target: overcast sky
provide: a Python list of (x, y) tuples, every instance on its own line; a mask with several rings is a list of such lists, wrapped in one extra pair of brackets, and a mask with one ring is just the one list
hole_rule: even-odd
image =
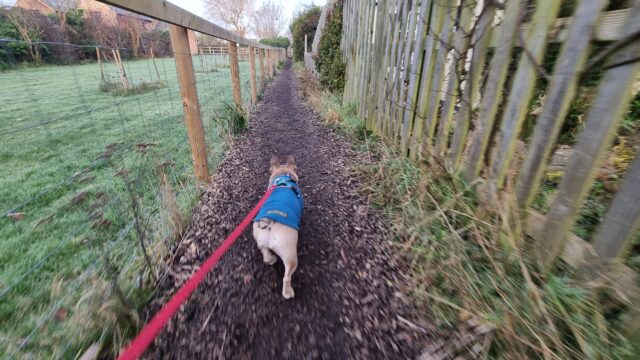
[[(323, 6), (326, 2), (326, 0), (274, 0), (275, 4), (279, 4), (284, 8), (284, 13), (287, 19), (287, 27), (290, 22), (292, 16), (296, 9), (302, 6), (309, 5), (316, 5)], [(204, 18), (206, 18), (204, 2), (206, 0), (168, 0), (171, 2), (191, 12)], [(256, 0), (256, 8), (260, 7), (263, 0)]]
[[(287, 20), (287, 27), (290, 22), (292, 16), (297, 8), (307, 5), (314, 5), (323, 6), (326, 2), (326, 0), (274, 0), (275, 4), (280, 4), (284, 9), (284, 13)], [(201, 17), (206, 18), (204, 3), (205, 0), (168, 0), (171, 2)], [(14, 5), (16, 0), (0, 0), (0, 5)], [(256, 8), (260, 7), (263, 1), (263, 0), (256, 0)], [(232, 1), (234, 0), (227, 0)]]

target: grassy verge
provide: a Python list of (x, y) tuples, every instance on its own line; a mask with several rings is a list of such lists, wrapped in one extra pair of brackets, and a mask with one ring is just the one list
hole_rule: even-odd
[[(155, 282), (162, 274), (159, 265), (187, 220), (198, 195), (173, 58), (156, 59), (158, 72), (149, 60), (125, 61), (125, 67), (132, 82), (148, 81), (160, 75), (165, 86), (142, 94), (118, 97), (99, 91), (100, 69), (97, 64), (31, 67), (2, 73), (0, 96), (3, 100), (3, 109), (0, 113), (0, 212), (0, 358), (74, 358), (95, 342), (104, 353), (115, 353), (139, 326), (138, 311), (152, 295)], [(215, 167), (238, 126), (225, 103), (233, 103), (229, 70), (195, 74), (211, 170)], [(115, 64), (104, 64), (106, 76), (117, 75)], [(240, 64), (242, 81), (249, 79), (247, 62)], [(213, 59), (206, 58), (206, 66), (212, 67)], [(145, 244), (146, 257), (140, 244)]]
[[(638, 346), (621, 335), (618, 322), (624, 307), (605, 293), (592, 293), (572, 282), (569, 269), (560, 269), (552, 274), (542, 275), (524, 248), (528, 239), (516, 237), (516, 231), (510, 226), (514, 211), (507, 206), (490, 210), (480, 206), (478, 196), (473, 186), (450, 174), (438, 163), (417, 163), (400, 156), (365, 131), (361, 121), (355, 115), (354, 106), (343, 106), (340, 98), (322, 92), (313, 78), (298, 67), (300, 90), (311, 106), (322, 115), (328, 124), (336, 127), (353, 139), (354, 146), (369, 153), (372, 162), (356, 166), (365, 182), (364, 190), (371, 201), (389, 220), (399, 255), (407, 261), (413, 282), (412, 295), (428, 320), (437, 325), (449, 339), (443, 349), (455, 355), (464, 355), (474, 346), (487, 358), (518, 359), (528, 358), (593, 359), (613, 359), (638, 358)], [(481, 338), (476, 331), (459, 331), (470, 320), (484, 331)]]

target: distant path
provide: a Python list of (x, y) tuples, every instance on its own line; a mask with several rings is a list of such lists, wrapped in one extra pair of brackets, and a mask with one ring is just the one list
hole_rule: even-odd
[(229, 152), (195, 210), (192, 223), (172, 267), (174, 275), (165, 282), (165, 295), (157, 301), (162, 303), (191, 272), (193, 266), (201, 263), (241, 220), (267, 188), (269, 159), (273, 154), (283, 157), (290, 154), (296, 156), (305, 204), (299, 243), (299, 266), (293, 277), (295, 299), (286, 301), (281, 294), (283, 267), (280, 261), (273, 268), (264, 264), (248, 230), (235, 244), (157, 340), (155, 348), (148, 351), (149, 358), (194, 359), (276, 359), (415, 358), (424, 344), (425, 335), (397, 319), (408, 307), (397, 289), (401, 272), (390, 258), (389, 244), (385, 242), (384, 227), (358, 190), (360, 182), (351, 174), (350, 165), (363, 160), (361, 155), (351, 150), (349, 143), (319, 123), (316, 116), (297, 96), (295, 75), (289, 63), (267, 90), (247, 133)]

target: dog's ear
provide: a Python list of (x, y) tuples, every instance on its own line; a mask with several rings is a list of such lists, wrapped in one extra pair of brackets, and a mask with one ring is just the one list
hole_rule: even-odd
[(278, 157), (276, 156), (272, 156), (271, 161), (270, 159), (270, 164), (271, 168), (279, 167), (280, 165), (280, 161)]
[(287, 166), (291, 167), (295, 169), (297, 166), (296, 167), (296, 162), (294, 156), (290, 155), (287, 158)]

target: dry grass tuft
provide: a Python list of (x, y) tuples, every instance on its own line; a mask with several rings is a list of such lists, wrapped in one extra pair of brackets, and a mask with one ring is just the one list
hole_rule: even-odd
[(164, 81), (142, 81), (137, 84), (131, 85), (130, 84), (128, 88), (124, 88), (123, 84), (119, 82), (115, 81), (104, 81), (99, 84), (99, 89), (101, 92), (108, 93), (115, 96), (128, 96), (142, 94), (157, 90), (165, 87)]
[[(572, 282), (567, 271), (557, 271), (552, 274), (542, 274), (525, 249), (527, 239), (519, 238), (513, 219), (514, 213), (507, 198), (500, 208), (490, 210), (479, 205), (479, 197), (474, 187), (449, 174), (444, 167), (435, 162), (431, 164), (417, 164), (382, 148), (379, 162), (360, 166), (359, 170), (366, 180), (365, 190), (374, 204), (387, 214), (397, 239), (400, 255), (408, 261), (414, 283), (413, 295), (440, 328), (452, 332), (451, 339), (439, 349), (453, 352), (451, 356), (469, 356), (473, 345), (455, 346), (475, 337), (475, 349), (482, 349), (483, 355), (492, 358), (536, 358), (545, 359), (628, 358), (638, 350), (620, 334), (615, 318), (608, 317), (598, 296)], [(491, 336), (477, 337), (477, 329), (462, 332), (470, 318), (484, 329), (490, 329)]]
[(623, 336), (617, 326), (622, 307), (601, 294), (595, 294), (573, 282), (567, 269), (558, 269), (552, 274), (542, 274), (526, 249), (528, 238), (523, 238), (509, 194), (493, 210), (480, 205), (481, 199), (474, 186), (449, 173), (443, 164), (435, 161), (430, 164), (415, 162), (400, 156), (367, 133), (353, 106), (343, 106), (340, 98), (322, 92), (314, 78), (304, 70), (298, 70), (300, 92), (314, 109), (318, 108), (327, 122), (348, 134), (365, 135), (353, 137), (357, 146), (377, 161), (359, 165), (356, 170), (365, 181), (363, 188), (373, 205), (386, 214), (398, 248), (397, 256), (405, 259), (408, 264), (413, 285), (411, 292), (427, 321), (435, 323), (446, 335), (444, 340), (434, 343), (423, 355), (428, 358), (575, 359), (597, 358), (608, 359), (637, 358), (638, 348)]
[(332, 109), (330, 109), (325, 113), (324, 118), (327, 123), (332, 124), (337, 124), (343, 121), (341, 114), (340, 114), (336, 111)]

